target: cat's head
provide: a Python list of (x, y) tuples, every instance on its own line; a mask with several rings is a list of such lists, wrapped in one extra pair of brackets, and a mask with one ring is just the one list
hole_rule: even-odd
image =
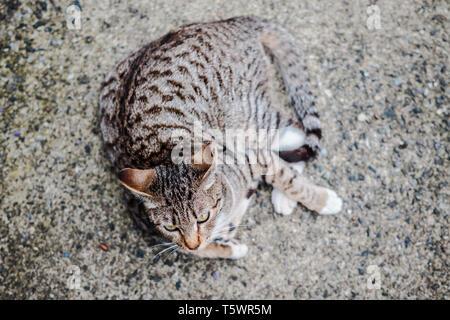
[(225, 202), (225, 196), (223, 192), (221, 177), (216, 170), (215, 161), (216, 156), (214, 148), (211, 143), (206, 143), (191, 159), (191, 163), (185, 163), (161, 166), (151, 169), (144, 170), (127, 168), (120, 171), (119, 176), (121, 183), (143, 201), (150, 218), (165, 237), (187, 251), (194, 251), (204, 248), (212, 239), (215, 226), (220, 212)]

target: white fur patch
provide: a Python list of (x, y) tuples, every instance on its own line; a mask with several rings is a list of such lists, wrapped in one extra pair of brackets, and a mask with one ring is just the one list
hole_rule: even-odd
[(302, 173), (305, 167), (305, 162), (298, 162), (296, 163), (292, 163), (291, 165), (299, 174), (303, 174)]
[(335, 214), (341, 211), (343, 202), (341, 198), (332, 190), (328, 189), (326, 189), (328, 196), (325, 207), (318, 213), (325, 215), (334, 214)]
[(290, 215), (293, 211), (296, 206), (297, 206), (297, 202), (287, 197), (280, 189), (274, 188), (273, 189), (271, 198), (274, 208), (275, 212), (285, 215)]
[(246, 256), (248, 252), (248, 248), (247, 245), (243, 244), (230, 244), (232, 250), (232, 254), (231, 259), (238, 259), (242, 258)]
[(301, 130), (295, 127), (289, 126), (289, 127), (282, 129), (277, 140), (276, 138), (272, 146), (272, 150), (277, 151), (281, 151), (294, 150), (299, 148), (304, 145), (305, 137), (305, 133)]

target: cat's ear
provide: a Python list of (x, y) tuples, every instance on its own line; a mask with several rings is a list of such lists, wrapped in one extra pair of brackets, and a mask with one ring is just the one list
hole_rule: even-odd
[(206, 142), (191, 158), (191, 164), (194, 169), (199, 173), (199, 185), (206, 189), (208, 189), (214, 181), (214, 171), (216, 156), (216, 151), (214, 146), (212, 142)]
[(155, 180), (156, 176), (156, 173), (154, 169), (150, 169), (142, 170), (138, 169), (124, 168), (119, 173), (119, 179), (121, 183), (131, 191), (136, 193), (142, 196), (153, 197), (149, 193), (149, 189), (152, 184)]

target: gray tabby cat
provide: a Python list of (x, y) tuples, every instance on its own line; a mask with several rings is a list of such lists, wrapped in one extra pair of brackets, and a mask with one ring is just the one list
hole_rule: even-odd
[[(101, 128), (107, 152), (121, 182), (145, 207), (146, 223), (151, 221), (163, 235), (171, 241), (168, 250), (177, 249), (204, 257), (244, 258), (249, 248), (233, 239), (236, 229), (245, 213), (257, 185), (263, 179), (273, 186), (272, 201), (277, 212), (289, 215), (298, 202), (321, 214), (333, 214), (341, 211), (342, 201), (334, 191), (314, 185), (301, 175), (302, 164), (318, 155), (321, 127), (310, 87), (306, 69), (292, 36), (278, 25), (255, 17), (237, 17), (223, 21), (186, 25), (135, 51), (119, 63), (103, 82), (99, 101)], [(266, 51), (273, 57), (284, 82), (289, 99), (296, 115), (294, 119), (276, 110), (272, 105), (268, 67), (270, 63)], [(174, 161), (174, 149), (186, 143), (198, 143), (193, 139), (196, 123), (202, 126), (201, 145), (187, 161)], [(242, 132), (247, 142), (246, 147), (231, 145), (216, 132)], [(264, 147), (256, 143), (255, 132), (268, 132), (264, 137)], [(229, 159), (243, 157), (245, 161), (219, 161), (220, 154)]]

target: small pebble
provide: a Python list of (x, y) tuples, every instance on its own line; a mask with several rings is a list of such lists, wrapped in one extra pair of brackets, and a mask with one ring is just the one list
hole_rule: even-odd
[(144, 251), (142, 249), (138, 249), (136, 254), (138, 258), (143, 258), (144, 256)]
[(407, 248), (409, 244), (411, 241), (412, 240), (408, 237), (406, 237), (404, 242), (405, 244), (405, 248)]
[(391, 208), (393, 208), (398, 204), (397, 201), (393, 201), (389, 203), (388, 202), (388, 206)]
[(435, 100), (437, 107), (439, 108), (443, 103), (442, 99), (438, 97), (436, 97)]
[(367, 249), (367, 250), (364, 251), (360, 254), (363, 256), (368, 256), (370, 254), (375, 255), (376, 253), (377, 252), (373, 251)]
[(77, 77), (77, 80), (79, 84), (85, 84), (89, 83), (89, 79), (86, 75), (82, 75), (82, 76)]
[(386, 108), (384, 114), (385, 117), (393, 119), (396, 118), (396, 114), (393, 108)]
[(363, 113), (360, 113), (357, 117), (358, 121), (362, 122), (367, 121), (369, 120), (368, 116)]
[(34, 24), (33, 23), (33, 28), (37, 29), (38, 28), (41, 26), (45, 25), (47, 22), (45, 21), (41, 21), (43, 20), (39, 21)]

